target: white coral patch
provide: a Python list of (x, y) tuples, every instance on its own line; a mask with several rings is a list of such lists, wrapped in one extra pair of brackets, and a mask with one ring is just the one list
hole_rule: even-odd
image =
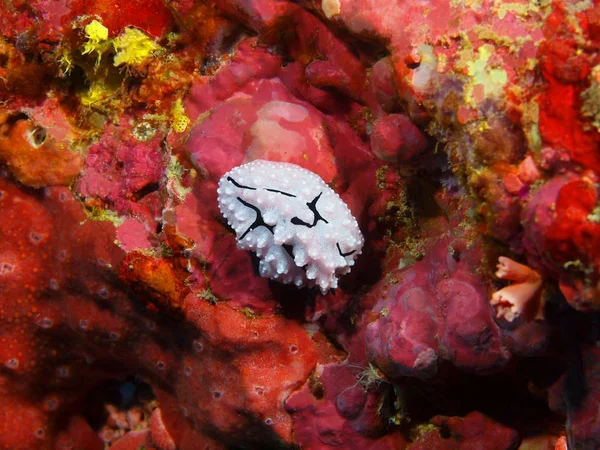
[(276, 120), (259, 119), (250, 127), (250, 134), (253, 138), (246, 155), (250, 157), (259, 157), (270, 152), (277, 152), (284, 147), (290, 154), (300, 154), (304, 152), (307, 147), (304, 136), (297, 132), (288, 129), (282, 126)]
[(322, 0), (322, 4), (321, 5), (324, 13), (327, 18), (330, 19), (334, 16), (340, 14), (341, 10), (341, 7), (340, 0)]
[(281, 118), (289, 122), (302, 122), (308, 117), (309, 113), (307, 109), (304, 106), (293, 103), (281, 101), (271, 101), (263, 106), (258, 112), (259, 119), (275, 120), (276, 121)]
[(256, 160), (230, 170), (219, 180), (218, 192), (219, 209), (237, 235), (238, 248), (255, 252), (260, 259), (259, 270), (261, 276), (298, 286), (318, 286), (323, 293), (338, 286), (338, 276), (349, 272), (361, 251), (364, 241), (357, 222), (344, 202), (318, 175), (297, 165), (263, 160)]

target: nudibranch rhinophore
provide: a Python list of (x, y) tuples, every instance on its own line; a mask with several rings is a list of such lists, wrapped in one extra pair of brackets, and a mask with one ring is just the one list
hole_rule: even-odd
[(284, 283), (293, 283), (298, 287), (309, 286), (318, 286), (323, 294), (338, 286), (338, 276), (348, 273), (362, 249), (364, 239), (356, 220), (343, 200), (316, 174), (295, 164), (256, 160), (234, 168), (220, 178), (218, 190), (219, 209), (235, 232), (238, 248), (255, 252), (259, 259), (259, 271), (262, 276)]

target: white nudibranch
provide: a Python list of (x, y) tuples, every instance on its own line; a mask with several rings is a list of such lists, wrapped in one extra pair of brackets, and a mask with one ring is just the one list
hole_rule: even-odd
[(294, 283), (297, 287), (318, 286), (322, 293), (338, 287), (338, 276), (349, 272), (362, 248), (364, 239), (357, 222), (344, 202), (319, 176), (295, 164), (257, 160), (234, 168), (220, 179), (217, 192), (219, 209), (235, 233), (239, 249), (255, 251), (260, 260), (259, 269), (260, 275), (284, 283)]

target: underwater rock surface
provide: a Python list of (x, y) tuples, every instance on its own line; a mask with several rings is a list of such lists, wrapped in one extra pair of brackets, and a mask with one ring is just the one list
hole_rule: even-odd
[[(316, 449), (596, 449), (600, 444), (598, 396), (600, 283), (600, 1), (516, 1), (238, 0), (199, 0), (4, 1), (0, 13), (0, 449)], [(295, 164), (317, 175), (356, 218), (363, 252), (333, 290), (286, 285), (261, 277), (257, 257), (236, 247), (236, 238), (219, 211), (217, 188), (223, 174), (256, 160)]]

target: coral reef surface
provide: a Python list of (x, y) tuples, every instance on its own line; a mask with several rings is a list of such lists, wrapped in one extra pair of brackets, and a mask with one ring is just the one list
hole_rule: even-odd
[[(42, 0), (1, 0), (0, 5), (0, 450), (398, 449), (596, 450), (600, 444), (600, 0)], [(281, 248), (268, 267), (253, 253), (237, 247), (239, 221), (255, 226), (261, 219)], [(257, 178), (232, 187), (220, 180), (236, 167), (267, 167)], [(299, 275), (298, 287), (277, 282), (278, 260)], [(271, 187), (261, 183), (283, 166), (296, 168)], [(261, 188), (255, 209), (241, 209), (249, 192)], [(300, 235), (286, 235), (290, 224), (307, 229)]]

